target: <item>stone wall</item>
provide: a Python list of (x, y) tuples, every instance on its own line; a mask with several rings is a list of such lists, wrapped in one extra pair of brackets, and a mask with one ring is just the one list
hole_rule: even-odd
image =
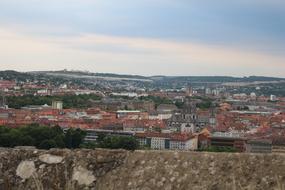
[(21, 190), (25, 189), (38, 190), (73, 190), (81, 189), (118, 190), (136, 189), (149, 190), (185, 190), (203, 190), (207, 189), (214, 190), (251, 190), (255, 189), (274, 190), (285, 190), (285, 154), (238, 154), (216, 153), (177, 152), (165, 151), (141, 151), (129, 152), (122, 150), (104, 150), (100, 149), (96, 150), (60, 150), (56, 149), (47, 151), (31, 149), (0, 149), (0, 190)]

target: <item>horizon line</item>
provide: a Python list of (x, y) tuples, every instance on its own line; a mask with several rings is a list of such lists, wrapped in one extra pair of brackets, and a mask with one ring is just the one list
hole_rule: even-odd
[(54, 70), (35, 70), (23, 71), (11, 69), (6, 69), (8, 70), (0, 70), (0, 72), (11, 71), (22, 73), (27, 73), (46, 72), (58, 72), (62, 71), (71, 72), (78, 72), (94, 74), (106, 74), (125, 75), (133, 76), (146, 77), (223, 77), (240, 78), (259, 77), (273, 78), (280, 79), (284, 79), (285, 81), (285, 76), (283, 77), (277, 76), (259, 75), (247, 75), (243, 76), (225, 75), (178, 75), (180, 74), (174, 75), (165, 75), (161, 74), (151, 75), (131, 74), (127, 73), (123, 73), (105, 72), (97, 72), (85, 70), (76, 70), (72, 69), (70, 70), (66, 69)]

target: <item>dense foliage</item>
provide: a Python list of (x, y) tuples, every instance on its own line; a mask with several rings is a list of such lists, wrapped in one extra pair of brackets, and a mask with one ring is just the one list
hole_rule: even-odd
[(173, 102), (169, 99), (164, 97), (154, 96), (148, 96), (144, 97), (140, 97), (140, 100), (149, 101), (153, 101), (155, 104), (156, 109), (157, 107), (158, 106), (162, 104), (173, 104)]
[(5, 71), (0, 71), (0, 78), (5, 79), (3, 80), (8, 80), (12, 81), (17, 80), (19, 82), (25, 82), (27, 80), (31, 80), (35, 77), (34, 76), (27, 73), (18, 72), (11, 70), (7, 70)]
[(213, 106), (212, 100), (213, 102), (213, 100), (207, 97), (195, 96), (191, 98), (193, 99), (197, 99), (201, 101), (202, 102), (197, 103), (197, 108), (204, 109), (208, 109), (212, 106)]
[(178, 109), (182, 109), (184, 106), (184, 102), (180, 101), (175, 101), (175, 105)]
[(222, 147), (212, 146), (210, 147), (209, 147), (205, 149), (200, 149), (199, 151), (214, 152), (237, 152), (237, 150), (235, 148), (231, 147)]
[(107, 73), (94, 73), (83, 71), (72, 71), (63, 70), (59, 71), (50, 71), (47, 73), (55, 73), (60, 75), (61, 74), (77, 75), (88, 76), (106, 77), (119, 78), (123, 78), (140, 79), (148, 79), (148, 77), (146, 77), (138, 75), (125, 75), (121, 74)]
[[(198, 104), (197, 102), (196, 104), (197, 108), (199, 108), (203, 110), (205, 110), (211, 108), (211, 107), (216, 105), (213, 104), (213, 100), (207, 97), (195, 96), (191, 97), (187, 97), (190, 98), (192, 100), (199, 100)], [(177, 102), (176, 100), (175, 105), (178, 107), (176, 108), (183, 109), (184, 105), (185, 107), (184, 102), (178, 101)]]
[(0, 128), (0, 146), (3, 147), (27, 146), (34, 146), (40, 149), (61, 148), (78, 148), (83, 141), (85, 136), (85, 132), (79, 129), (68, 129), (65, 134), (60, 127), (51, 127), (41, 126), (37, 124), (33, 124), (25, 127), (15, 128), (10, 128), (2, 126)]
[(138, 147), (138, 143), (135, 137), (125, 136), (119, 136), (103, 135), (99, 135), (96, 143), (92, 142), (90, 143), (86, 143), (81, 145), (82, 148), (90, 148), (88, 149), (98, 148), (117, 149), (136, 150)]
[(90, 100), (99, 100), (102, 98), (94, 94), (89, 94), (91, 95), (75, 95), (55, 96), (33, 96), (31, 95), (18, 97), (16, 96), (11, 96), (7, 97), (7, 102), (9, 107), (12, 108), (18, 109), (25, 106), (32, 105), (45, 105), (43, 104), (51, 105), (53, 100), (59, 100), (63, 101), (63, 104), (64, 108), (86, 108), (90, 107)]
[(212, 106), (212, 102), (210, 100), (207, 100), (203, 101), (201, 103), (197, 103), (197, 107), (203, 110), (208, 109)]

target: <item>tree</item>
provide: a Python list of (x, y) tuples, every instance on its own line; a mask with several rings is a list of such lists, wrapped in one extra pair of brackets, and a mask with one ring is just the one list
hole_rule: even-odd
[(82, 143), (80, 146), (80, 148), (90, 149), (94, 149), (98, 147), (98, 146), (96, 142), (85, 142), (87, 143)]
[(72, 133), (70, 128), (69, 131), (68, 129), (65, 135), (65, 146), (68, 148), (72, 148)]
[(0, 134), (6, 133), (10, 131), (10, 128), (4, 126), (0, 126)]
[(75, 129), (69, 128), (71, 129), (68, 129), (65, 135), (65, 144), (67, 148), (79, 148), (80, 144), (84, 142), (83, 141), (86, 135), (86, 132), (85, 132), (80, 129)]
[(184, 105), (184, 102), (178, 101), (176, 101), (175, 104), (177, 108), (182, 109)]
[(119, 148), (125, 149), (128, 150), (134, 150), (138, 148), (138, 143), (134, 137), (120, 137), (119, 140)]
[(63, 101), (64, 108), (87, 108), (91, 106), (90, 101), (91, 100), (101, 100), (101, 97), (95, 94), (91, 94), (87, 95), (74, 95), (54, 96), (38, 96), (28, 95), (19, 97), (17, 96), (11, 96), (7, 97), (7, 102), (10, 108), (20, 109), (22, 107), (29, 105), (42, 105), (46, 104), (51, 105), (53, 100), (56, 100)]
[(42, 149), (46, 149), (55, 148), (56, 146), (56, 142), (55, 141), (50, 139), (51, 140), (46, 140), (42, 141), (38, 147), (38, 148)]
[(221, 147), (215, 146), (211, 146), (205, 149), (201, 149), (200, 151), (213, 152), (237, 152), (237, 150), (233, 147)]
[(105, 134), (99, 133), (97, 139), (98, 142), (102, 142), (106, 136)]
[(123, 149), (130, 150), (134, 150), (138, 148), (138, 144), (137, 140), (133, 137), (123, 136), (105, 136), (102, 140), (98, 142), (98, 146), (102, 148), (117, 149)]
[(162, 131), (160, 127), (159, 126), (155, 126), (154, 129), (154, 131), (161, 133)]
[(62, 133), (61, 135), (57, 135), (54, 139), (55, 143), (56, 143), (56, 147), (61, 148), (65, 148), (66, 147), (65, 144), (65, 137)]
[(24, 146), (34, 146), (35, 144), (35, 139), (28, 135), (26, 136), (21, 136), (19, 140), (19, 144), (17, 145)]
[(32, 124), (25, 127), (17, 128), (11, 128), (0, 126), (0, 146), (4, 147), (27, 146), (34, 146), (41, 149), (58, 148), (78, 148), (82, 143), (84, 138), (86, 134), (85, 132), (79, 129), (69, 129), (65, 135), (62, 129), (58, 126), (52, 127), (42, 126), (38, 124)]
[(0, 137), (0, 145), (3, 147), (12, 147), (11, 144), (12, 144), (11, 140), (13, 139), (10, 138), (10, 134), (8, 133), (4, 133), (6, 134), (1, 134)]

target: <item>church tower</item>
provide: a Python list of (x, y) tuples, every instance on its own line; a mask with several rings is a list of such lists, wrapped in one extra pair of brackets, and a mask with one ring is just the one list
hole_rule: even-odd
[(212, 107), (211, 106), (210, 111), (209, 123), (212, 128), (215, 128), (216, 126), (216, 114), (215, 109), (216, 108)]

